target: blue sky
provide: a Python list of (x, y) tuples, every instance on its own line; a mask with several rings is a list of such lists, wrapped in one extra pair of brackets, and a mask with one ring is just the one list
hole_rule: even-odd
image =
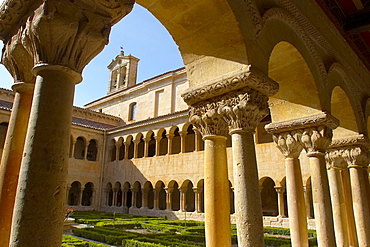
[[(102, 52), (91, 61), (85, 68), (83, 72), (83, 81), (76, 86), (75, 98), (74, 105), (82, 107), (85, 104), (106, 95), (108, 86), (109, 73), (107, 66), (115, 56), (119, 54), (121, 45), (123, 46), (126, 55), (131, 54), (140, 59), (138, 73), (138, 82), (148, 79), (162, 73), (179, 68), (184, 66), (177, 46), (168, 32), (154, 16), (141, 6), (136, 4), (132, 12), (112, 28), (109, 43)], [(10, 89), (13, 82), (13, 80), (3, 65), (0, 65), (0, 87)], [(0, 47), (2, 50), (2, 43)]]

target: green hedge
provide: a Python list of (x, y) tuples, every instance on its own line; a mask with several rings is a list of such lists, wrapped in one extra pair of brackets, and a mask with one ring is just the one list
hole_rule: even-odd
[(65, 235), (63, 235), (62, 244), (61, 246), (64, 247), (106, 247), (106, 245), (102, 244), (98, 244), (93, 242), (85, 241), (71, 236)]

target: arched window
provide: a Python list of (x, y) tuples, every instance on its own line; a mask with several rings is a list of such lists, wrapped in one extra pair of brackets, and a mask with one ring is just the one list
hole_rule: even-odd
[(92, 205), (93, 189), (93, 185), (90, 181), (89, 183), (86, 183), (83, 192), (82, 197), (82, 201), (81, 205), (84, 206), (90, 206)]
[(71, 187), (69, 191), (68, 200), (68, 205), (74, 206), (72, 205), (78, 205), (80, 196), (80, 192), (81, 184), (77, 181), (76, 181), (71, 184)]
[(97, 146), (97, 142), (94, 140), (90, 140), (90, 141), (87, 152), (87, 160), (92, 161), (96, 161), (97, 159), (97, 150), (98, 152)]
[(136, 110), (137, 104), (138, 103), (134, 102), (130, 104), (129, 111), (129, 120), (131, 121), (136, 120)]
[(150, 137), (150, 139), (148, 145), (148, 157), (154, 157), (156, 152), (156, 141), (154, 137), (154, 133), (152, 133)]
[(262, 201), (262, 211), (264, 216), (277, 216), (278, 214), (278, 200), (277, 193), (275, 189), (275, 184), (273, 180), (268, 177), (263, 180), (262, 185), (261, 195)]
[(84, 159), (85, 151), (85, 141), (82, 137), (78, 137), (75, 145), (74, 156), (75, 159)]
[(189, 125), (187, 129), (187, 133), (185, 139), (185, 152), (193, 152), (195, 149), (195, 133), (193, 129), (193, 125)]

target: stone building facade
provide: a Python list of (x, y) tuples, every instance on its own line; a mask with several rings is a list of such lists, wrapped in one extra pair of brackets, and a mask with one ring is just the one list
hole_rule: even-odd
[[(85, 210), (94, 209), (181, 217), (187, 210), (195, 217), (205, 217), (207, 246), (230, 246), (230, 214), (234, 208), (240, 246), (263, 246), (263, 215), (275, 215), (275, 222), (283, 222), (288, 215), (293, 246), (308, 246), (307, 233), (309, 218), (314, 216), (319, 246), (370, 246), (369, 125), (370, 108), (369, 65), (370, 44), (367, 1), (223, 0), (183, 1), (136, 1), (155, 15), (167, 29), (179, 47), (185, 67), (133, 85), (138, 59), (121, 54), (108, 66), (111, 71), (107, 96), (88, 104), (85, 109), (72, 108), (74, 85), (82, 80), (81, 73), (85, 65), (102, 50), (108, 39), (111, 26), (130, 12), (134, 1), (58, 1), (54, 0), (36, 1), (8, 0), (1, 7), (0, 37), (4, 42), (2, 61), (14, 78), (13, 93), (2, 89), (2, 97), (14, 97), (11, 115), (8, 102), (1, 105), (1, 121), (9, 123), (2, 155), (0, 175), (1, 239), (11, 246), (60, 246), (63, 210), (68, 203)], [(0, 133), (4, 133), (6, 124), (2, 124)]]

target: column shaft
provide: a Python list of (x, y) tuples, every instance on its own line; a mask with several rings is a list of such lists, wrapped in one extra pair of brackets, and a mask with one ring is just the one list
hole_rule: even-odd
[(370, 246), (370, 219), (367, 195), (366, 191), (366, 187), (363, 175), (362, 166), (350, 166), (349, 170), (350, 172), (350, 177), (352, 194), (354, 215), (356, 227), (359, 246)]
[(291, 238), (292, 246), (308, 247), (308, 235), (306, 213), (304, 197), (303, 186), (301, 171), (300, 163), (298, 158), (285, 158), (286, 172), (286, 182), (287, 196), (288, 206), (289, 222), (291, 234)]
[(340, 171), (340, 172), (342, 183), (342, 187), (345, 200), (345, 206), (347, 222), (349, 234), (349, 246), (358, 246), (358, 242), (354, 214), (352, 196), (350, 179), (349, 175), (349, 171), (348, 169), (344, 169)]
[(13, 219), (10, 246), (60, 246), (63, 226), (65, 194), (67, 173), (73, 98), (75, 83), (79, 81), (78, 74), (63, 66), (44, 65), (35, 68), (37, 76), (32, 106), (19, 179)]
[(234, 131), (230, 132), (232, 139), (234, 182), (236, 218), (238, 237), (238, 242), (239, 246), (252, 247), (264, 246), (263, 229), (262, 210), (261, 199), (258, 180), (258, 174), (253, 134), (245, 131)]
[(335, 231), (336, 243), (338, 247), (344, 247), (349, 246), (348, 231), (345, 208), (343, 194), (341, 188), (342, 188), (340, 179), (339, 175), (339, 170), (332, 168), (328, 169), (328, 175), (332, 205), (333, 215), (334, 227)]
[(313, 154), (309, 154), (309, 159), (311, 175), (312, 190), (313, 194), (313, 199), (317, 237), (319, 246), (324, 246), (331, 247), (336, 246), (333, 219), (331, 202), (330, 198), (328, 178), (325, 162), (325, 158), (323, 153)]
[[(13, 89), (16, 91), (6, 137), (1, 161), (0, 172), (0, 239), (3, 244), (8, 247), (11, 228), (12, 218), (15, 199), (17, 189), (18, 179), (21, 163), (28, 123), (31, 107), (33, 92), (33, 83), (32, 85), (24, 83), (14, 84)], [(17, 87), (22, 87), (22, 84), (26, 88), (21, 88), (17, 91)]]
[(205, 194), (205, 222), (206, 242), (207, 246), (218, 247), (231, 247), (230, 209), (230, 196), (226, 155), (226, 137), (213, 135), (204, 136), (205, 143), (204, 166), (204, 172), (205, 180), (204, 184)]

